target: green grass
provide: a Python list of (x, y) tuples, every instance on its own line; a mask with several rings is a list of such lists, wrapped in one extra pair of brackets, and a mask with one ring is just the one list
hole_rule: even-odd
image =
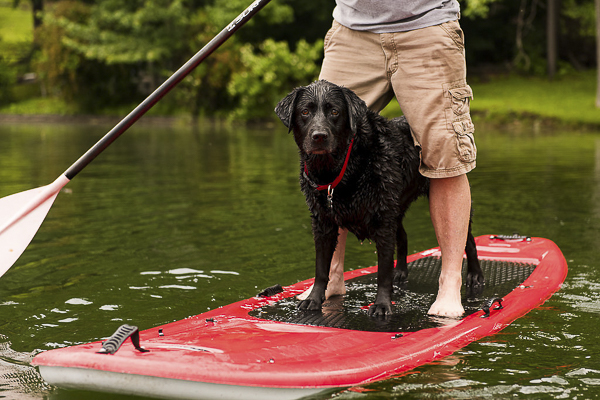
[(600, 125), (600, 109), (595, 108), (596, 82), (596, 71), (587, 71), (559, 77), (552, 81), (543, 78), (514, 76), (497, 78), (487, 83), (475, 83), (471, 85), (475, 94), (474, 99), (471, 104), (473, 112), (482, 112), (493, 120), (496, 115), (537, 116), (571, 124)]
[(75, 115), (78, 113), (75, 107), (64, 102), (64, 101), (52, 98), (34, 98), (18, 102), (12, 103), (0, 108), (0, 113), (15, 115), (31, 115), (35, 114), (54, 115)]
[[(537, 119), (545, 119), (571, 125), (590, 125), (600, 127), (600, 109), (595, 108), (596, 80), (596, 71), (584, 71), (586, 72), (572, 73), (558, 77), (552, 81), (545, 78), (519, 76), (515, 75), (495, 77), (486, 82), (473, 79), (469, 83), (474, 93), (474, 98), (471, 104), (472, 113), (477, 116), (493, 122), (508, 122), (515, 120), (530, 118)], [(386, 116), (399, 115), (400, 109), (395, 100), (381, 113)]]
[(0, 37), (2, 41), (8, 43), (31, 42), (33, 38), (33, 17), (31, 11), (23, 7), (13, 8), (11, 4), (13, 2), (0, 1)]
[[(9, 60), (15, 60), (19, 59), (30, 50), (33, 39), (33, 18), (32, 13), (28, 8), (24, 7), (13, 8), (11, 1), (0, 1), (0, 54), (5, 58)], [(28, 4), (28, 2), (20, 2), (23, 4)]]

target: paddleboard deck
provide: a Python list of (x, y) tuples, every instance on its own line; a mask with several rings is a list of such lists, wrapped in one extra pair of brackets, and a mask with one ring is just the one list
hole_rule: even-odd
[[(376, 266), (346, 272), (347, 295), (326, 300), (321, 311), (298, 311), (295, 297), (312, 285), (312, 279), (283, 288), (283, 292), (264, 297), (255, 297), (182, 320), (139, 332), (139, 345), (133, 340), (118, 344), (115, 353), (99, 353), (103, 347), (102, 341), (47, 351), (37, 355), (33, 361), (46, 381), (59, 387), (166, 398), (193, 399), (294, 399), (336, 388), (356, 386), (388, 378), (450, 354), (474, 341), (497, 332), (545, 301), (559, 288), (567, 275), (567, 264), (559, 248), (550, 240), (539, 238), (481, 236), (476, 239), (479, 257), (486, 280), (482, 291), (463, 290), (464, 317), (458, 321), (425, 315), (437, 292), (437, 281), (441, 267), (439, 247), (408, 256), (410, 278), (394, 295), (394, 314), (385, 320), (369, 317), (366, 312), (376, 293)], [(131, 338), (138, 339), (137, 332)]]

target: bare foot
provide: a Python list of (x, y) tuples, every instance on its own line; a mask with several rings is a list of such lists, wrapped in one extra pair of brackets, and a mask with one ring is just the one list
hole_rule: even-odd
[(296, 298), (299, 300), (306, 300), (311, 292), (314, 286), (315, 285), (311, 285), (307, 290), (302, 293), (297, 295)]
[[(327, 299), (333, 296), (339, 295), (343, 295), (346, 293), (346, 289), (343, 277), (343, 273), (342, 276), (331, 276), (325, 293), (326, 300)], [(311, 292), (314, 285), (311, 285), (307, 290), (300, 294), (295, 297), (299, 300), (305, 300)]]
[(460, 274), (456, 276), (440, 276), (438, 294), (435, 301), (428, 312), (429, 315), (433, 315), (454, 318), (458, 318), (464, 314), (464, 309), (461, 303), (461, 297), (460, 292), (462, 284), (462, 278)]
[(346, 289), (343, 274), (343, 264), (341, 269), (330, 275), (328, 285), (326, 291), (326, 298), (329, 298), (333, 296), (346, 294)]

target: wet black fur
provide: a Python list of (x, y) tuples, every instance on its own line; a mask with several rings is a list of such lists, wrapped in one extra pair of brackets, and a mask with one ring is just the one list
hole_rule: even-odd
[[(369, 315), (384, 316), (392, 313), (391, 302), (394, 281), (404, 281), (407, 276), (407, 237), (402, 222), (409, 205), (420, 196), (428, 194), (429, 180), (418, 172), (420, 161), (419, 152), (412, 139), (409, 125), (404, 117), (389, 120), (369, 110), (365, 103), (352, 91), (325, 81), (318, 81), (304, 87), (296, 88), (277, 105), (275, 112), (293, 134), (299, 149), (301, 170), (300, 184), (312, 216), (312, 226), (316, 252), (316, 268), (314, 288), (308, 298), (299, 304), (300, 309), (319, 310), (325, 298), (331, 260), (337, 243), (338, 227), (344, 227), (357, 236), (360, 241), (369, 238), (375, 242), (378, 256), (378, 289), (376, 299), (369, 311)], [(470, 224), (467, 245), (468, 271), (467, 286), (483, 285), (483, 276), (478, 259)], [(319, 191), (313, 186), (330, 184), (340, 173), (351, 139), (355, 137), (346, 172), (341, 182), (334, 190), (332, 208), (327, 200), (327, 190)], [(394, 249), (398, 249), (397, 266), (394, 273)], [(303, 173), (305, 164), (309, 175)]]

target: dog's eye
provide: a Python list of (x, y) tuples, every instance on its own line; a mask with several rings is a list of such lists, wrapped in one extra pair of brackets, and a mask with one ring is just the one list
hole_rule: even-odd
[(301, 113), (303, 116), (307, 116), (309, 114), (309, 110), (307, 109), (303, 109), (301, 112)]
[(339, 113), (336, 109), (332, 109), (331, 112), (331, 114), (335, 116), (339, 115)]

